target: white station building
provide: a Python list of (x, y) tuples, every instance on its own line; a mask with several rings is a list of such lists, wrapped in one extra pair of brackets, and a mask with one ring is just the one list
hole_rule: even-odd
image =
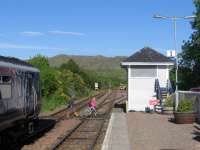
[(121, 63), (122, 66), (127, 68), (128, 72), (128, 111), (145, 111), (145, 107), (153, 107), (149, 105), (150, 100), (152, 100), (156, 99), (155, 86), (155, 80), (158, 79), (159, 81), (160, 87), (165, 87), (167, 86), (167, 82), (169, 79), (169, 72), (170, 68), (174, 65), (174, 61), (160, 53), (148, 47), (145, 47), (128, 58), (122, 62)]

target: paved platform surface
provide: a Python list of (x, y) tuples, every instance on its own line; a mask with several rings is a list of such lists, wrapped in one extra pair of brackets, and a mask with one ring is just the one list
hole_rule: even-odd
[(129, 138), (132, 150), (200, 150), (200, 126), (197, 124), (185, 124), (179, 125), (172, 122), (168, 121), (171, 116), (162, 115), (156, 114), (150, 114), (139, 112), (129, 112), (126, 117), (127, 117), (127, 121)]
[(106, 134), (103, 145), (102, 150), (131, 150), (130, 147), (128, 136), (127, 126), (126, 115), (125, 113), (121, 112), (115, 112), (113, 113), (112, 113), (111, 117)]

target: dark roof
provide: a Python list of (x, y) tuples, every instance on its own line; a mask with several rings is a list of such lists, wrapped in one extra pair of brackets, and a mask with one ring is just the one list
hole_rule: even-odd
[(152, 49), (148, 47), (146, 47), (137, 52), (132, 55), (122, 62), (174, 62), (174, 61), (160, 53), (155, 50)]
[(19, 59), (12, 57), (10, 57), (0, 56), (0, 61), (1, 61), (14, 64), (24, 66), (33, 67), (33, 66), (25, 61), (23, 61)]

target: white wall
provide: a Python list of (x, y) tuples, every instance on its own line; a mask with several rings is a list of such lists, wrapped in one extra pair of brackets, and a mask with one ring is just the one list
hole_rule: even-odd
[(133, 98), (134, 92), (133, 86), (132, 82), (133, 84), (133, 79), (132, 78), (128, 78), (128, 111), (130, 111), (133, 107), (134, 109), (134, 102)]
[(132, 77), (131, 74), (131, 69), (132, 69), (129, 65), (128, 70), (128, 110), (144, 111), (145, 109), (145, 107), (150, 106), (149, 104), (149, 100), (154, 99), (156, 99), (155, 96), (156, 93), (154, 91), (155, 79), (158, 78), (162, 87), (166, 87), (167, 80), (169, 76), (168, 75), (168, 71), (169, 71), (167, 66), (156, 66), (156, 68), (157, 72), (155, 77)]
[(154, 87), (155, 79), (153, 78), (129, 78), (129, 83), (131, 83), (129, 87), (129, 110), (144, 111), (145, 109), (145, 107), (150, 106), (149, 104), (149, 100), (153, 99), (155, 95), (154, 91)]
[(168, 71), (167, 66), (157, 66), (157, 77), (159, 80), (160, 86), (162, 87), (166, 87), (167, 83), (168, 75)]
[(128, 68), (128, 111), (132, 110), (130, 109), (134, 107), (133, 102), (133, 85), (132, 82), (133, 84), (133, 79), (131, 77), (131, 69), (129, 65)]

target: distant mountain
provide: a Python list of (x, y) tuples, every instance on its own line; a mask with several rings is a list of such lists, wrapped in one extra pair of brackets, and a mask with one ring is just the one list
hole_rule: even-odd
[(122, 56), (110, 57), (100, 56), (102, 55), (92, 56), (88, 56), (70, 55), (58, 55), (50, 58), (49, 57), (49, 62), (51, 66), (55, 67), (59, 67), (62, 64), (68, 62), (69, 59), (73, 59), (80, 67), (86, 70), (92, 70), (101, 74), (105, 75), (109, 75), (116, 76), (122, 79), (125, 79), (126, 77), (126, 73), (125, 69), (122, 69), (119, 63), (128, 57)]

